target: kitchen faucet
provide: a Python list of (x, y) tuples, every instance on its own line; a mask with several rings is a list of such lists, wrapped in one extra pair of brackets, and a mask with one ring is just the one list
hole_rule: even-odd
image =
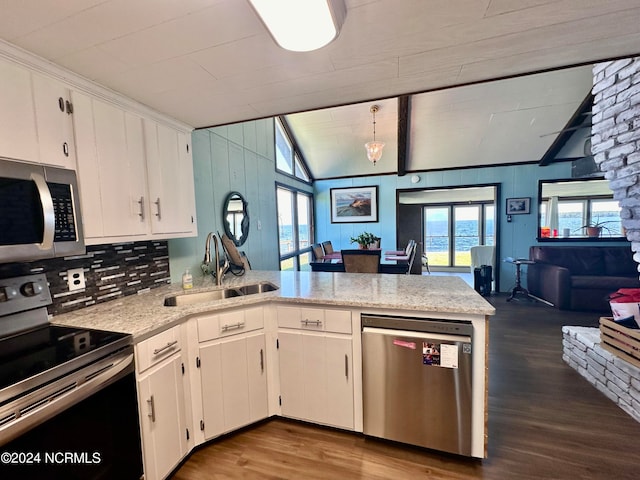
[[(229, 267), (228, 259), (224, 255), (224, 262), (222, 266), (220, 266), (220, 254), (218, 240), (217, 236), (213, 232), (209, 232), (206, 239), (204, 260), (201, 265), (201, 269), (205, 275), (210, 274), (216, 277), (216, 285), (222, 285), (223, 277)], [(212, 238), (214, 242), (214, 255), (215, 259), (213, 265), (213, 270), (212, 265), (210, 249), (210, 245)]]

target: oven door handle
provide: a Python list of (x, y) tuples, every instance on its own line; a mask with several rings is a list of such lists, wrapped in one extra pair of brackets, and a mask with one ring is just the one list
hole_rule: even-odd
[(133, 361), (133, 355), (129, 350), (103, 359), (78, 371), (63, 377), (41, 389), (19, 398), (0, 408), (0, 418), (14, 417), (0, 426), (0, 445), (7, 443), (33, 428), (110, 385), (125, 376), (134, 372)]
[(43, 220), (44, 226), (42, 243), (37, 246), (43, 250), (51, 250), (53, 247), (55, 228), (55, 215), (52, 196), (45, 179), (43, 176), (37, 173), (31, 173), (31, 179), (35, 184), (39, 194), (43, 213)]

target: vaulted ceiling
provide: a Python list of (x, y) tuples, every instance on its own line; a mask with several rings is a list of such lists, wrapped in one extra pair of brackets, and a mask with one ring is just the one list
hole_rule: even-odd
[[(327, 47), (310, 53), (294, 53), (278, 49), (246, 0), (4, 0), (0, 17), (0, 38), (51, 61), (195, 127), (202, 127), (363, 102), (364, 116), (350, 127), (364, 137), (370, 129), (368, 107), (374, 100), (383, 107), (378, 118), (381, 140), (385, 123), (393, 124), (393, 100), (377, 102), (404, 94), (422, 92), (636, 54), (640, 53), (640, 4), (635, 0), (584, 1), (572, 0), (346, 0), (347, 15), (339, 37)], [(411, 142), (411, 160), (425, 158), (438, 162), (444, 147), (428, 147), (443, 135), (452, 142), (466, 133), (479, 141), (479, 129), (453, 117), (454, 111), (467, 108), (447, 93), (414, 97), (414, 132), (425, 143)], [(504, 113), (509, 101), (524, 104), (524, 100), (509, 97), (492, 110), (491, 127), (509, 123)], [(574, 99), (545, 106), (550, 110), (575, 103)], [(540, 122), (531, 129), (534, 136), (558, 127), (539, 128)], [(457, 155), (471, 162), (470, 147)], [(479, 106), (479, 114), (486, 122), (487, 104)], [(486, 149), (488, 157), (501, 154), (494, 149)], [(380, 172), (396, 168), (380, 163)], [(395, 148), (389, 139), (385, 156)], [(468, 123), (475, 116), (468, 110)], [(318, 168), (318, 176), (329, 175)], [(485, 129), (485, 138), (494, 134)]]

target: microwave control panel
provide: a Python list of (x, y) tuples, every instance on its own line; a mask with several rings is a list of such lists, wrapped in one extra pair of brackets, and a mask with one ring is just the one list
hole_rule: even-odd
[(65, 241), (75, 241), (77, 238), (75, 221), (73, 203), (73, 199), (70, 185), (64, 184), (52, 183), (48, 182), (48, 186), (51, 193), (55, 217), (55, 227), (54, 242)]

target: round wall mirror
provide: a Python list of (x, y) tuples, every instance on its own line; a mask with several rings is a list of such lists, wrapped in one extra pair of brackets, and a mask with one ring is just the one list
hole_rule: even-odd
[(230, 192), (225, 199), (223, 214), (223, 222), (226, 235), (234, 242), (236, 246), (240, 246), (244, 244), (248, 236), (250, 221), (248, 211), (248, 203), (244, 197), (238, 192)]

